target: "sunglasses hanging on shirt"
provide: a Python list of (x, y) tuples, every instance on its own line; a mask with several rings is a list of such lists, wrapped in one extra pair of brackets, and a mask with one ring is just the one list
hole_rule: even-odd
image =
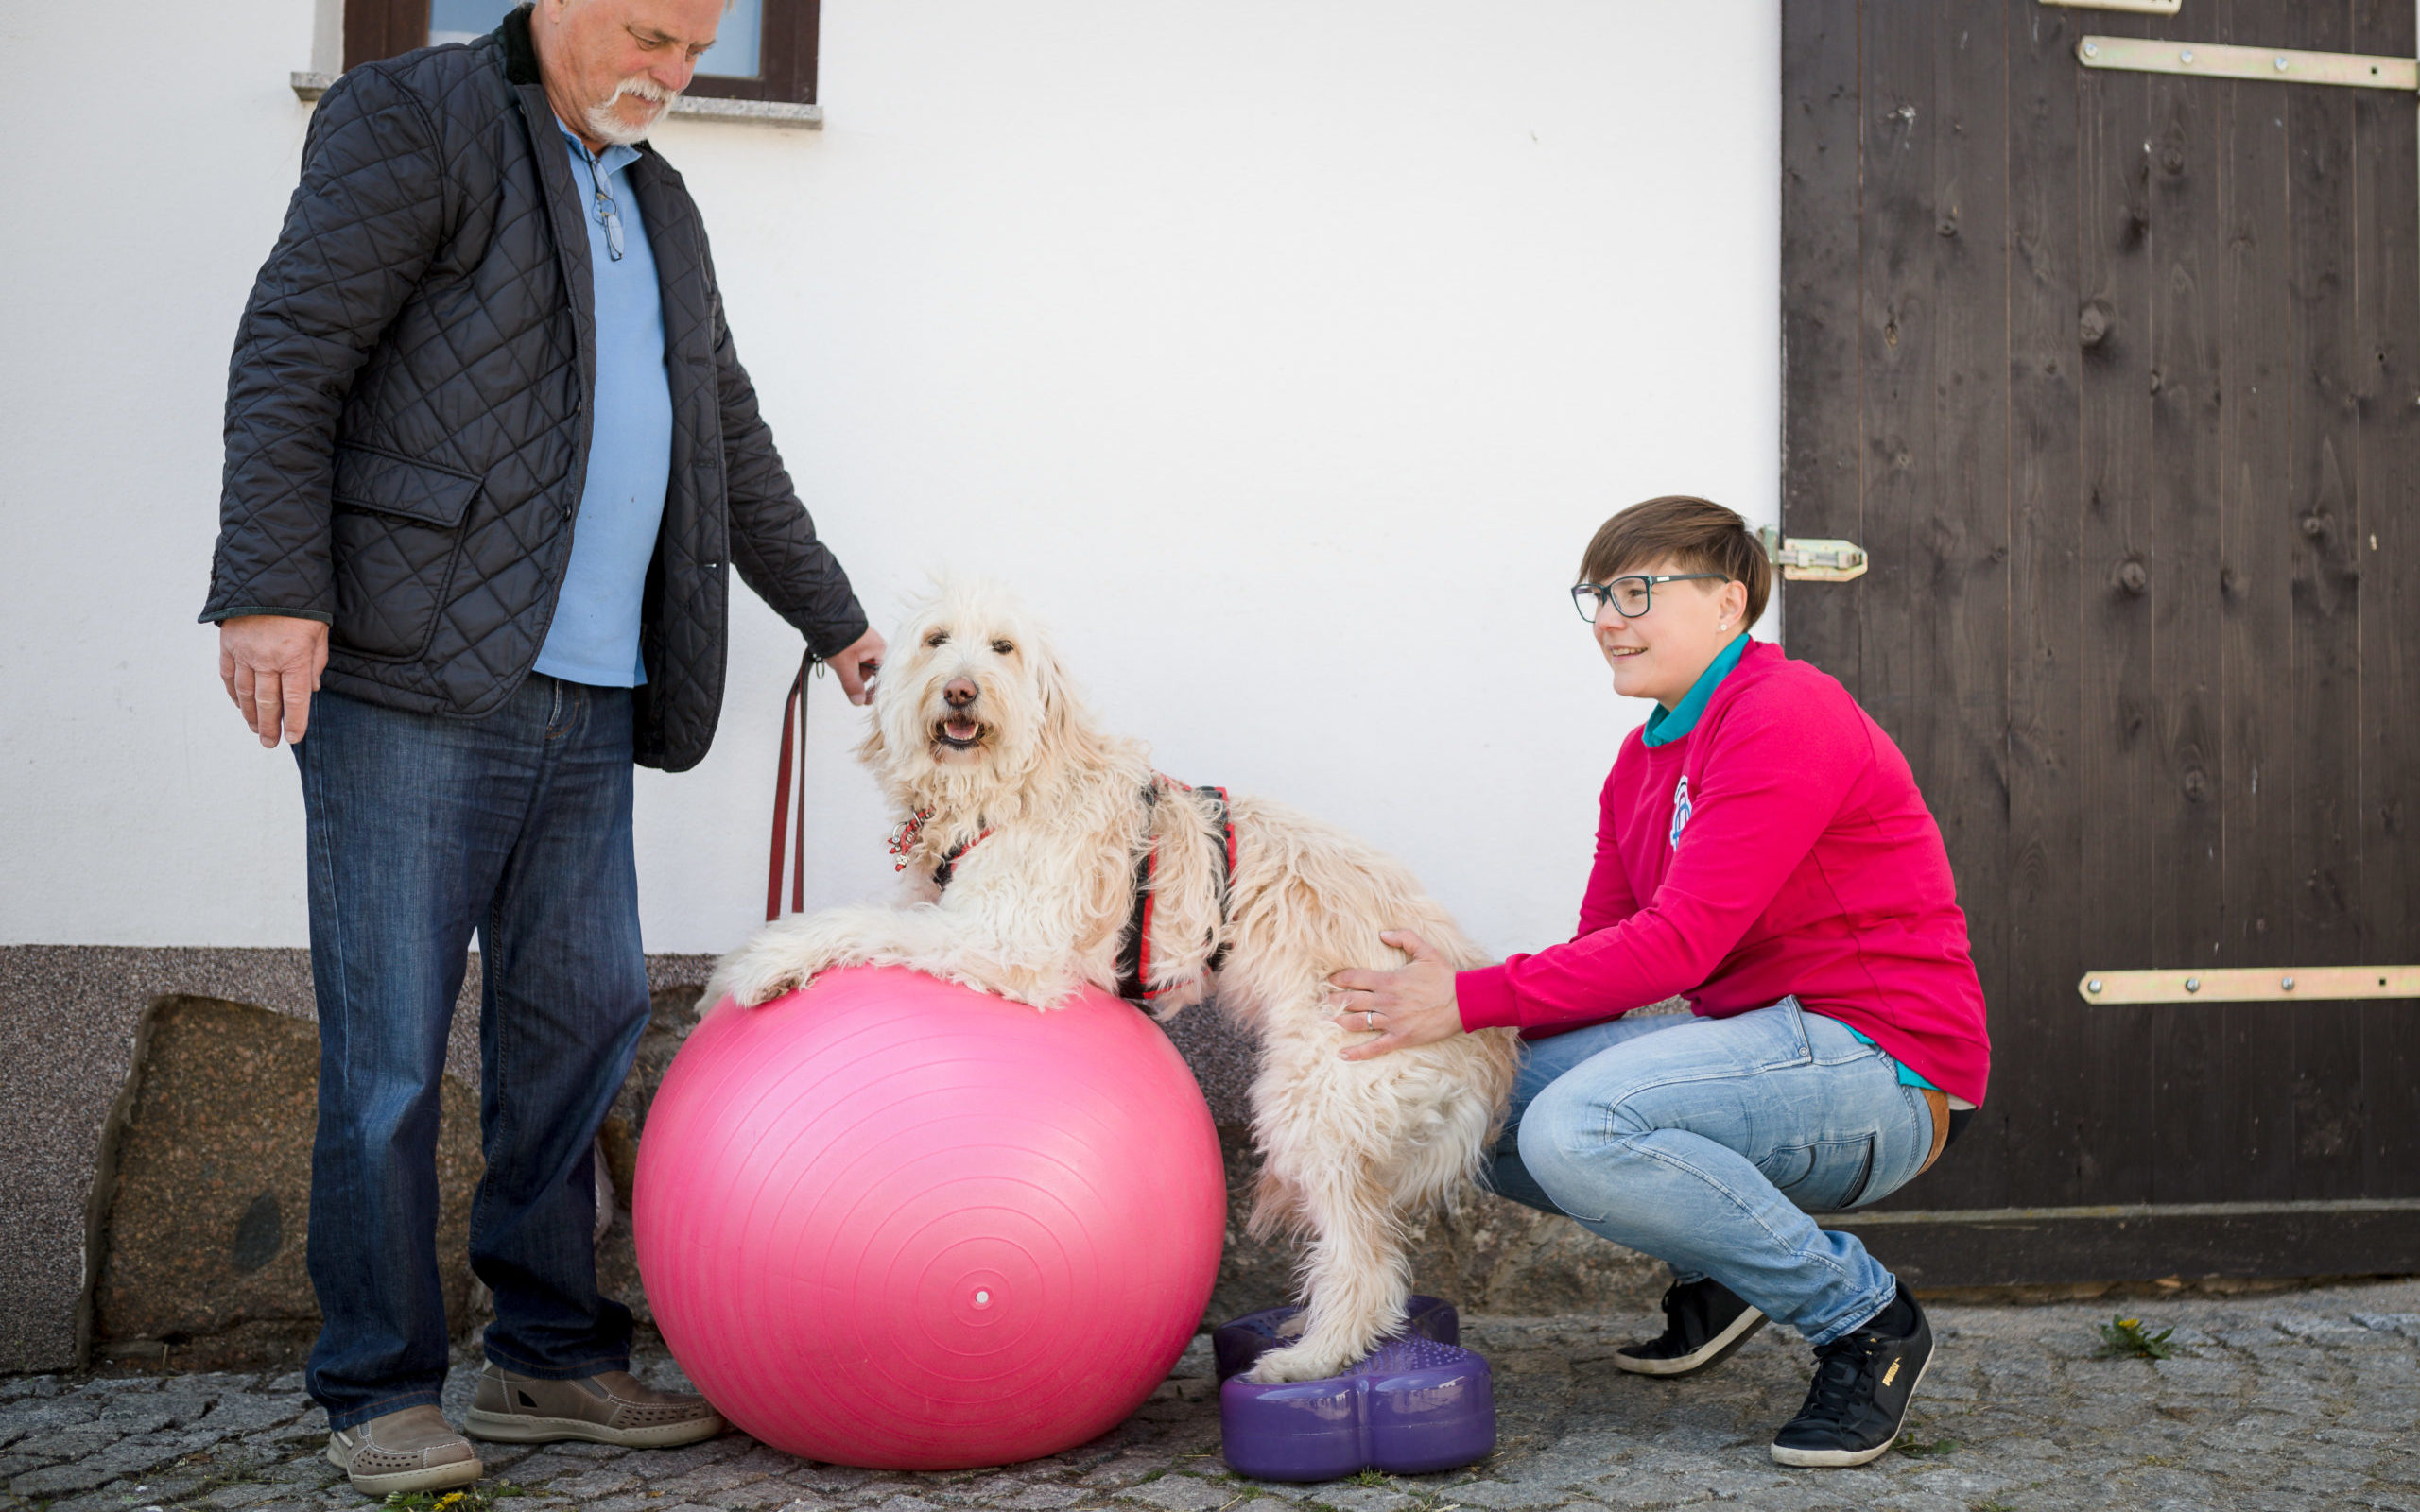
[(590, 154), (587, 160), (592, 172), (593, 213), (605, 231), (610, 260), (618, 261), (624, 257), (624, 232), (615, 198), (603, 188), (596, 160)]

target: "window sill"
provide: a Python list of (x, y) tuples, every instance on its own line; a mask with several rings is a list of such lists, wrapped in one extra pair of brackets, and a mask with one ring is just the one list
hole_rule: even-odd
[[(682, 96), (671, 103), (670, 114), (690, 119), (761, 123), (792, 129), (821, 129), (824, 115), (819, 104), (688, 96)], [(290, 74), (289, 84), (297, 97), (304, 102), (316, 101), (334, 81), (335, 75), (298, 71)]]

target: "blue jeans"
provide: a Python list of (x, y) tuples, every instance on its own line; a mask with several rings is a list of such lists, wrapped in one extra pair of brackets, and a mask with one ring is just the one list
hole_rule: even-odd
[(337, 1429), (438, 1399), (450, 1353), (435, 1246), (439, 1090), (450, 1023), (475, 930), (482, 954), (482, 1177), (471, 1211), (472, 1268), (493, 1293), (496, 1318), (485, 1337), (488, 1357), (531, 1376), (567, 1380), (626, 1366), (631, 1314), (596, 1290), (594, 1255), (594, 1139), (631, 1066), (650, 1005), (638, 926), (632, 836), (632, 703), (630, 690), (588, 687), (533, 674), (502, 707), (475, 721), (410, 714), (320, 692), (296, 755), (306, 806), (311, 946), (321, 1049), (307, 1260), (324, 1318), (305, 1383)]
[(1531, 1207), (1567, 1214), (1597, 1234), (1668, 1262), (1683, 1282), (1709, 1276), (1820, 1347), (1861, 1325), (1891, 1302), (1896, 1282), (1853, 1234), (1820, 1228), (1806, 1213), (1844, 1210), (1880, 1199), (1916, 1176), (1931, 1148), (1932, 1114), (1919, 1090), (1899, 1085), (1895, 1061), (1789, 997), (1774, 1005), (1728, 1018), (1629, 1017), (1527, 1043), (1507, 1127), (1493, 1156), (1495, 1189)]

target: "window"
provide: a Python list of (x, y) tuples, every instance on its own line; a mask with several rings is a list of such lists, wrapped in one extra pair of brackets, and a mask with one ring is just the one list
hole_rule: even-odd
[[(730, 0), (715, 46), (700, 58), (696, 76), (674, 109), (682, 113), (724, 113), (682, 110), (692, 101), (726, 100), (810, 105), (815, 101), (819, 0)], [(518, 0), (344, 0), (344, 60), (346, 67), (433, 43), (468, 41), (491, 31)]]

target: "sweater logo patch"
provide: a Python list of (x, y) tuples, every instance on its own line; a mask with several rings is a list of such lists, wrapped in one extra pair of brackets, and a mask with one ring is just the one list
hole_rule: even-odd
[(1669, 833), (1669, 845), (1674, 850), (1691, 816), (1692, 811), (1687, 780), (1685, 774), (1679, 781), (1673, 795), (1673, 812)]

